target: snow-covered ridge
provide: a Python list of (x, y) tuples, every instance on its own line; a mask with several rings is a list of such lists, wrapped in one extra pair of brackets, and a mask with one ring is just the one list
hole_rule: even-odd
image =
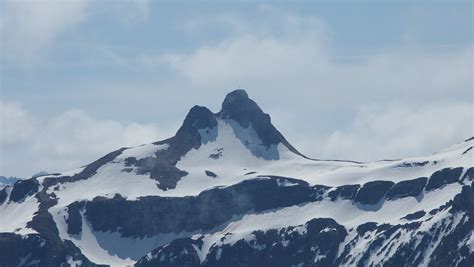
[(139, 146), (126, 149), (120, 153), (122, 154), (115, 158), (118, 160), (124, 160), (129, 157), (134, 157), (138, 159), (150, 157), (155, 157), (156, 153), (162, 150), (166, 150), (169, 146), (168, 144), (157, 145), (152, 143), (153, 144), (144, 144)]
[[(334, 160), (314, 160), (300, 154), (273, 126), (270, 119), (245, 92), (237, 91), (227, 97), (220, 112), (214, 113), (203, 107), (193, 107), (175, 136), (162, 141), (114, 151), (86, 166), (67, 172), (34, 177), (0, 190), (0, 233), (13, 233), (21, 236), (25, 242), (34, 242), (36, 237), (57, 237), (46, 241), (60, 248), (66, 239), (80, 250), (83, 258), (75, 254), (66, 255), (67, 262), (90, 261), (97, 264), (123, 265), (132, 264), (147, 254), (149, 260), (174, 258), (177, 254), (168, 254), (166, 247), (176, 249), (173, 242), (180, 238), (193, 244), (182, 250), (198, 256), (200, 265), (208, 262), (210, 254), (214, 260), (222, 260), (228, 250), (246, 244), (256, 251), (265, 251), (270, 248), (261, 238), (270, 238), (275, 230), (284, 231), (281, 245), (288, 249), (295, 242), (290, 237), (297, 236), (303, 240), (308, 233), (326, 236), (348, 234), (336, 248), (312, 247), (312, 260), (324, 262), (329, 253), (340, 255), (341, 265), (349, 265), (344, 251), (347, 247), (360, 259), (366, 257), (370, 263), (386, 263), (383, 257), (375, 255), (364, 256), (370, 243), (357, 229), (368, 222), (385, 234), (387, 224), (402, 228), (394, 230), (400, 237), (394, 244), (407, 244), (414, 232), (405, 225), (418, 223), (420, 236), (430, 231), (431, 227), (438, 227), (446, 236), (452, 232), (452, 227), (469, 223), (468, 206), (453, 213), (445, 207), (454, 207), (453, 200), (467, 190), (474, 178), (474, 142), (472, 138), (427, 156), (364, 163)], [(472, 242), (472, 236), (461, 236), (460, 247)], [(378, 255), (397, 255), (396, 249), (391, 248)], [(309, 230), (311, 224), (321, 225), (320, 229), (314, 233)], [(374, 239), (378, 238), (374, 231), (366, 233)], [(437, 254), (434, 250), (423, 250), (425, 254)], [(372, 196), (383, 191), (372, 203)], [(144, 221), (148, 222), (137, 228), (132, 227)], [(451, 227), (446, 226), (446, 221), (454, 221)]]
[[(114, 160), (105, 164), (98, 169), (96, 174), (85, 180), (61, 184), (62, 190), (55, 192), (60, 202), (65, 201), (63, 205), (82, 200), (91, 200), (96, 196), (112, 197), (119, 194), (129, 199), (134, 199), (145, 196), (169, 196), (175, 197), (196, 195), (205, 190), (219, 186), (228, 186), (246, 179), (251, 179), (259, 175), (267, 175), (293, 177), (306, 181), (312, 185), (338, 186), (348, 184), (361, 184), (374, 180), (383, 180), (395, 182), (423, 177), (428, 177), (437, 170), (450, 167), (462, 167), (466, 170), (473, 165), (473, 151), (464, 152), (473, 145), (473, 141), (466, 142), (451, 149), (424, 157), (419, 157), (393, 161), (388, 161), (358, 164), (349, 162), (329, 161), (320, 160), (316, 161), (307, 159), (293, 153), (280, 143), (275, 149), (279, 156), (279, 160), (268, 160), (264, 158), (255, 156), (244, 144), (241, 139), (237, 138), (232, 125), (223, 120), (218, 120), (217, 130), (218, 134), (215, 140), (209, 140), (197, 149), (193, 149), (180, 158), (175, 167), (189, 173), (178, 181), (176, 188), (164, 191), (155, 186), (158, 182), (152, 179), (146, 174), (137, 174), (136, 169), (126, 166), (125, 159), (131, 157), (139, 158), (153, 157), (167, 148), (167, 144), (157, 145), (151, 144), (125, 150)], [(210, 171), (216, 174), (216, 178), (206, 175), (206, 171)], [(82, 188), (95, 188), (95, 190), (82, 190)], [(54, 192), (51, 187), (48, 192)]]

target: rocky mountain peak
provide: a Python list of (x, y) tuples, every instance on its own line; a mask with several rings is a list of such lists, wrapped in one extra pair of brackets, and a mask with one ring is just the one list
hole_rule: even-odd
[(197, 105), (193, 107), (192, 107), (188, 113), (185, 119), (181, 128), (186, 129), (192, 129), (196, 130), (197, 129), (212, 128), (216, 126), (217, 125), (217, 121), (215, 116), (208, 108), (201, 106), (197, 106)]
[(301, 155), (284, 137), (272, 124), (270, 115), (264, 113), (257, 103), (250, 98), (245, 90), (241, 89), (237, 89), (229, 93), (225, 98), (220, 112), (216, 114), (219, 118), (233, 120), (240, 124), (244, 128), (252, 127), (261, 139), (263, 145), (268, 148), (269, 147), (281, 143), (288, 147), (294, 153)]
[[(301, 155), (294, 147), (290, 145), (279, 131), (272, 125), (270, 116), (262, 111), (256, 102), (251, 99), (245, 90), (241, 89), (237, 89), (227, 94), (222, 104), (222, 108), (220, 112), (214, 114), (208, 108), (201, 106), (194, 106), (188, 113), (182, 125), (177, 132), (172, 141), (179, 149), (181, 155), (191, 149), (200, 147), (201, 143), (206, 141), (201, 139), (204, 133), (209, 140), (214, 140), (219, 133), (218, 129), (211, 130), (218, 125), (217, 121), (220, 119), (230, 123), (232, 127), (241, 126), (234, 129), (237, 138), (241, 139), (242, 142), (247, 144), (262, 145), (268, 150), (273, 146), (281, 143), (293, 152), (297, 154)], [(241, 128), (254, 132), (258, 135), (259, 139), (253, 140), (248, 140), (248, 136), (242, 136)], [(247, 147), (254, 152), (255, 147)], [(259, 157), (263, 155), (255, 153)], [(278, 155), (273, 158), (278, 158)]]
[(219, 117), (223, 119), (232, 119), (240, 123), (244, 127), (246, 128), (253, 117), (263, 120), (270, 121), (270, 117), (262, 111), (258, 105), (253, 100), (249, 98), (247, 92), (242, 89), (238, 89), (231, 92), (226, 96), (222, 105), (222, 109), (218, 114)]

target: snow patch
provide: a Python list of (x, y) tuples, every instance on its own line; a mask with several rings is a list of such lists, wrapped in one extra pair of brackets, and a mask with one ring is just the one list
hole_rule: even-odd
[(277, 179), (276, 181), (278, 185), (279, 186), (284, 187), (288, 187), (295, 186), (299, 185), (299, 183), (288, 181), (290, 180), (282, 179)]
[(38, 211), (39, 203), (35, 197), (31, 196), (26, 198), (23, 202), (19, 203), (13, 202), (7, 202), (0, 206), (0, 232), (9, 232), (24, 235), (28, 234), (37, 233), (36, 231), (32, 229), (27, 227), (27, 223), (33, 219), (34, 214)]
[(158, 145), (151, 143), (153, 144), (146, 144), (136, 147), (126, 149), (115, 159), (120, 160), (124, 160), (129, 157), (133, 157), (138, 159), (150, 157), (155, 157), (157, 152), (159, 151), (168, 149), (169, 145), (167, 144), (162, 144)]

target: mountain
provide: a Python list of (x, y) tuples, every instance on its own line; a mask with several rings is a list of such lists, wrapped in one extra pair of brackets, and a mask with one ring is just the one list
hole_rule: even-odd
[[(24, 178), (9, 176), (11, 177), (1, 176), (0, 177), (0, 189), (4, 189), (3, 188), (8, 186), (12, 186), (19, 180), (24, 179)], [(45, 175), (48, 175), (48, 173), (44, 171), (40, 171), (32, 176), (33, 177), (37, 177)]]
[(118, 149), (84, 167), (64, 173), (49, 174), (19, 181), (0, 191), (0, 266), (36, 265), (41, 266), (95, 266), (99, 265), (176, 266), (474, 266), (474, 190), (473, 137), (429, 156), (365, 163), (350, 161), (309, 159), (294, 148), (271, 123), (271, 118), (241, 89), (227, 94), (219, 112), (215, 113), (204, 107), (194, 106), (174, 136), (168, 139), (135, 147)]
[(14, 183), (20, 179), (21, 178), (13, 177), (0, 176), (0, 189), (1, 189), (7, 186), (13, 186)]

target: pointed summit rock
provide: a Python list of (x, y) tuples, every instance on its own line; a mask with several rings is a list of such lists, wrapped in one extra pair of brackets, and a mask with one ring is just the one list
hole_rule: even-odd
[(209, 129), (213, 128), (217, 126), (217, 120), (215, 115), (210, 110), (205, 107), (199, 106), (194, 106), (188, 113), (182, 125), (176, 134), (176, 138), (183, 142), (190, 138), (195, 139), (199, 144), (192, 145), (195, 147), (196, 145), (199, 146), (201, 140), (200, 130), (208, 128)]
[(233, 91), (226, 96), (222, 105), (222, 110), (218, 113), (221, 118), (226, 119), (232, 119), (239, 122), (243, 127), (247, 127), (250, 119), (253, 116), (265, 115), (263, 112), (255, 102), (249, 98), (247, 92), (242, 89), (238, 89)]
[(267, 114), (263, 112), (256, 102), (250, 99), (246, 91), (242, 89), (238, 89), (227, 94), (223, 103), (221, 111), (216, 115), (220, 118), (226, 120), (232, 120), (240, 124), (244, 128), (252, 127), (261, 139), (262, 143), (265, 147), (269, 148), (273, 145), (276, 145), (280, 143), (284, 144), (288, 149), (297, 154), (302, 156), (283, 136), (271, 123), (271, 117)]

